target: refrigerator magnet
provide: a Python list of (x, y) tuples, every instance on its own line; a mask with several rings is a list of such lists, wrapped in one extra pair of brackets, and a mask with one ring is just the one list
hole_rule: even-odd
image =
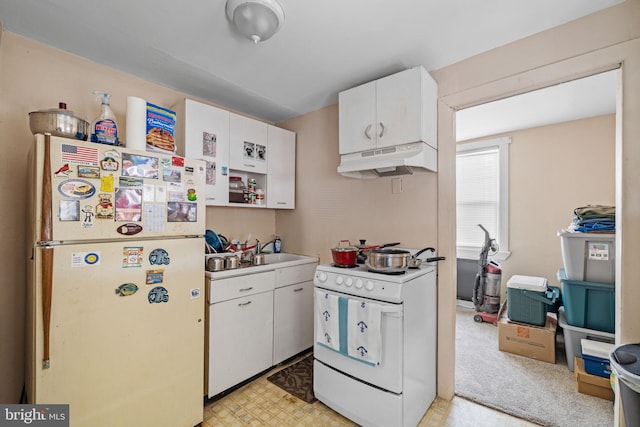
[(80, 221), (80, 206), (78, 200), (59, 200), (59, 217), (60, 221)]
[(158, 158), (127, 153), (122, 153), (122, 175), (127, 176), (145, 178), (154, 179), (158, 179), (158, 171), (159, 167)]
[(115, 179), (112, 173), (107, 176), (103, 176), (99, 179), (101, 179), (101, 184), (100, 191), (102, 192), (106, 192), (110, 193), (114, 191), (114, 181)]
[(197, 222), (197, 203), (175, 202), (167, 202), (167, 222)]
[(100, 178), (100, 169), (96, 166), (77, 165), (77, 176), (81, 178), (93, 178), (95, 179)]
[(103, 193), (98, 194), (99, 202), (95, 209), (95, 219), (114, 219), (114, 209), (112, 201), (112, 194)]
[(151, 265), (170, 265), (170, 260), (169, 255), (167, 251), (161, 248), (159, 248), (151, 251), (149, 255), (149, 261)]
[(150, 285), (152, 284), (156, 284), (163, 283), (163, 279), (164, 269), (156, 269), (152, 270), (147, 270), (146, 273), (146, 284)]
[(81, 227), (84, 228), (89, 228), (93, 227), (94, 221), (93, 222), (95, 213), (93, 211), (93, 206), (91, 205), (86, 205), (80, 210), (83, 214), (83, 218), (81, 223)]
[(118, 226), (116, 230), (119, 234), (126, 235), (128, 236), (137, 234), (143, 230), (143, 228), (141, 225), (134, 223), (129, 223)]
[(125, 296), (129, 296), (134, 294), (139, 290), (138, 286), (132, 283), (126, 283), (121, 285), (115, 290), (115, 294), (122, 297)]
[(143, 257), (143, 247), (123, 247), (123, 268), (131, 268), (142, 267)]
[(181, 171), (176, 169), (163, 169), (163, 181), (168, 182), (181, 182)]
[(72, 172), (70, 168), (68, 163), (65, 163), (64, 165), (57, 170), (54, 174), (55, 178), (56, 177), (68, 178), (69, 176)]
[(169, 299), (169, 295), (167, 289), (161, 286), (157, 286), (150, 290), (148, 296), (148, 300), (150, 304), (157, 303), (167, 303)]
[(99, 252), (75, 252), (71, 254), (71, 267), (80, 267), (91, 266), (100, 264), (100, 256)]
[(187, 199), (190, 201), (196, 201), (197, 199), (196, 191), (194, 188), (191, 188), (187, 189)]
[(94, 195), (96, 191), (95, 186), (91, 183), (87, 181), (79, 179), (69, 179), (59, 184), (58, 188), (58, 192), (63, 196), (75, 199), (86, 199)]
[(114, 158), (106, 155), (100, 163), (100, 166), (102, 170), (109, 172), (114, 172), (118, 171), (119, 166), (119, 162)]
[(201, 289), (199, 288), (194, 288), (190, 290), (191, 299), (196, 299), (200, 298), (201, 294)]
[(177, 167), (184, 167), (184, 157), (174, 156), (171, 158), (171, 162), (172, 166)]

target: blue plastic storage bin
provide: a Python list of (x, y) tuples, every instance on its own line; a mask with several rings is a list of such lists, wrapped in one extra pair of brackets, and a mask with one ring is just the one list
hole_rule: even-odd
[(587, 373), (605, 378), (609, 378), (611, 373), (609, 354), (613, 349), (616, 346), (613, 344), (585, 339), (581, 339), (581, 352), (584, 368)]
[(564, 269), (559, 269), (558, 274), (558, 279), (561, 283), (562, 298), (565, 311), (566, 318), (569, 325), (589, 329), (613, 333), (615, 330), (615, 284), (610, 284), (572, 280), (567, 279)]

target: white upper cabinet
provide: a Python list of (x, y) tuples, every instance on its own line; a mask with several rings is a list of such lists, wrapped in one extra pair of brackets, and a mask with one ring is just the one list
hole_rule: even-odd
[(176, 129), (176, 139), (178, 154), (187, 158), (202, 159), (206, 161), (206, 182), (205, 193), (207, 205), (226, 205), (229, 201), (229, 115), (228, 111), (187, 99), (172, 108), (177, 112)]
[(267, 151), (268, 129), (268, 124), (239, 115), (234, 113), (230, 113), (230, 168), (232, 169), (261, 174), (266, 174), (269, 153)]
[(296, 156), (296, 133), (284, 129), (269, 125), (268, 128), (268, 138), (269, 158), (267, 172), (267, 185), (266, 202), (268, 208), (291, 209), (295, 209), (295, 178)]
[(423, 67), (415, 67), (339, 93), (339, 153), (345, 154), (421, 141), (425, 142), (437, 149), (437, 85)]
[[(206, 204), (213, 206), (235, 206), (257, 208), (295, 209), (295, 185), (296, 133), (219, 108), (191, 100), (186, 99), (173, 107), (177, 114), (175, 135), (178, 149), (178, 154), (187, 158), (202, 159), (206, 161)], [(265, 196), (264, 204), (243, 203), (230, 200), (229, 180), (231, 176), (239, 176), (246, 187), (251, 179), (256, 181), (256, 190), (261, 190)]]

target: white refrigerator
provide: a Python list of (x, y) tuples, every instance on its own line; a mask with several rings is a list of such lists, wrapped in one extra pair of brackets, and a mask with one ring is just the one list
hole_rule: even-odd
[(204, 198), (205, 165), (203, 161), (37, 134), (29, 157), (30, 179), (28, 238), (26, 372), (25, 386), (28, 404), (69, 404), (70, 426), (148, 426), (187, 427), (203, 422), (204, 334), (204, 272), (202, 256), (204, 250), (205, 210)]

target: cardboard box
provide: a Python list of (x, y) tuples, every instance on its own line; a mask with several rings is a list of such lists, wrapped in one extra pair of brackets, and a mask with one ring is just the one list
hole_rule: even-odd
[(574, 374), (577, 384), (577, 392), (609, 400), (614, 400), (614, 392), (611, 386), (610, 379), (590, 374), (585, 371), (583, 365), (583, 360), (579, 357), (575, 357), (574, 364)]
[(504, 305), (500, 311), (498, 324), (499, 350), (528, 357), (539, 360), (555, 364), (555, 340), (557, 325), (557, 319), (556, 315), (548, 312), (545, 326), (536, 326), (528, 324), (511, 321), (507, 317)]

